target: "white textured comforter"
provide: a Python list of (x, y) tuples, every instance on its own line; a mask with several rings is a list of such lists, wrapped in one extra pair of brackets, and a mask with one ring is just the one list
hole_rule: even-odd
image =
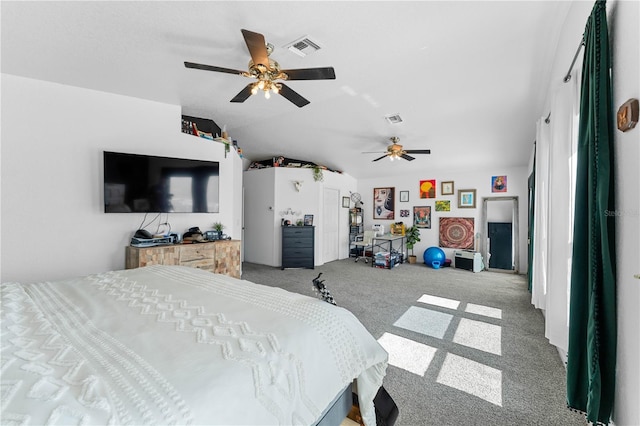
[(175, 266), (152, 266), (144, 268), (111, 272), (73, 280), (30, 284), (2, 283), (1, 424), (199, 424), (246, 425), (269, 424), (314, 424), (327, 405), (356, 377), (361, 407), (366, 424), (376, 424), (372, 400), (381, 384), (387, 365), (387, 353), (350, 312), (318, 299), (190, 268)]

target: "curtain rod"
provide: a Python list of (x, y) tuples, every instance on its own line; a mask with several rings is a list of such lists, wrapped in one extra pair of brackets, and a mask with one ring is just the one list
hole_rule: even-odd
[(574, 56), (569, 69), (566, 75), (563, 80), (565, 84), (566, 83), (569, 82), (571, 78), (571, 73), (576, 61), (578, 57), (578, 55), (581, 49), (585, 44), (584, 35)]

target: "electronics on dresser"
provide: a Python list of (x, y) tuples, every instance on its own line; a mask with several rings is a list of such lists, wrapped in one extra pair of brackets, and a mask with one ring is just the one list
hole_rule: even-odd
[(211, 241), (224, 240), (231, 240), (231, 237), (226, 234), (213, 230), (209, 230), (204, 232), (204, 236), (205, 240)]
[(219, 191), (220, 183), (219, 162), (122, 153), (103, 151), (104, 169), (104, 212), (109, 213), (163, 213), (174, 212), (219, 213)]
[(140, 238), (133, 236), (130, 245), (134, 247), (147, 247), (165, 245), (169, 245), (173, 244), (173, 240), (171, 237), (153, 238)]

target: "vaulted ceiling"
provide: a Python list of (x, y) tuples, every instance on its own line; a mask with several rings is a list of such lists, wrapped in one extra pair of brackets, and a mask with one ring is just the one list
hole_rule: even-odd
[[(3, 1), (0, 10), (2, 22), (2, 72), (16, 75), (182, 106), (184, 113), (213, 119), (238, 141), (248, 159), (257, 160), (280, 156), (315, 162), (360, 178), (425, 171), (500, 168), (526, 165), (535, 135), (535, 123), (542, 110), (558, 32), (568, 9), (567, 2), (547, 1), (319, 1), (247, 1), (17, 2)], [(243, 103), (228, 102), (250, 81), (242, 76), (184, 68), (184, 60), (246, 71), (250, 57), (240, 29), (261, 33), (275, 47), (271, 56), (285, 69), (333, 66), (336, 80), (286, 82), (288, 86), (311, 102), (300, 109), (282, 96), (252, 96)], [(431, 155), (415, 155), (415, 161), (371, 161), (382, 155), (362, 152), (384, 152), (391, 136), (397, 136), (406, 149), (431, 149)], [(322, 48), (303, 57), (290, 52), (285, 46), (306, 35)], [(400, 124), (390, 124), (384, 116), (399, 114)]]

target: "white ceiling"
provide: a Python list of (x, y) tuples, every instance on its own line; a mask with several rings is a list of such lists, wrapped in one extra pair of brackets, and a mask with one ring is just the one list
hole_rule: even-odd
[[(568, 9), (565, 1), (410, 1), (330, 1), (315, 2), (303, 1), (91, 2), (2, 2), (2, 72), (182, 106), (183, 113), (208, 118), (225, 127), (251, 160), (261, 160), (278, 155), (318, 163), (360, 178), (424, 171), (502, 168), (527, 164), (535, 134), (535, 123), (542, 110), (558, 32)], [(284, 68), (335, 67), (336, 80), (287, 82), (290, 87), (312, 102), (300, 109), (279, 95), (267, 100), (259, 94), (242, 103), (228, 102), (250, 81), (240, 76), (184, 68), (184, 60), (245, 71), (250, 57), (241, 33), (241, 28), (261, 33), (276, 48), (271, 56)], [(398, 136), (406, 149), (432, 149), (432, 155), (416, 155), (415, 161), (371, 161), (381, 154), (362, 154), (366, 151), (385, 151), (390, 136)], [(301, 58), (282, 47), (306, 34), (321, 44), (322, 50)], [(405, 120), (400, 124), (388, 124), (384, 116), (398, 113)]]

